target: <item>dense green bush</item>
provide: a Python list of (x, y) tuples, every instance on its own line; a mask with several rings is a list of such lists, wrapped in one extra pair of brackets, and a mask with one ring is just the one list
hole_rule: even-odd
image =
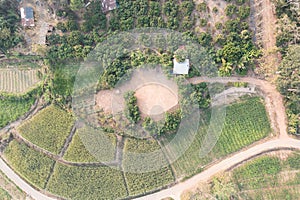
[(136, 123), (141, 120), (140, 113), (137, 103), (137, 98), (133, 95), (136, 94), (132, 91), (128, 91), (124, 96), (126, 104), (125, 113), (126, 116), (128, 120), (132, 123)]

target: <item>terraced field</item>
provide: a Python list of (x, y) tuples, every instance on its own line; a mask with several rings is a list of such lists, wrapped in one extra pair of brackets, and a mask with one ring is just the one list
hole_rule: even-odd
[(23, 93), (34, 86), (40, 81), (37, 75), (38, 70), (36, 69), (23, 70), (13, 69), (0, 69), (0, 92), (15, 93)]
[(18, 129), (22, 136), (33, 143), (55, 154), (59, 154), (63, 146), (65, 141), (71, 130), (74, 123), (74, 119), (70, 114), (59, 108), (57, 106), (51, 105), (41, 111), (28, 121), (21, 125)]

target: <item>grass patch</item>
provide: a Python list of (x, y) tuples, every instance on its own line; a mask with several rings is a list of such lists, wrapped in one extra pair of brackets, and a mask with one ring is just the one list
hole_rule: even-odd
[(12, 196), (4, 189), (0, 187), (0, 199), (3, 200), (11, 200), (12, 198)]
[(74, 123), (73, 117), (68, 113), (53, 105), (51, 105), (41, 111), (31, 119), (23, 124), (19, 128), (18, 126), (18, 131), (21, 133), (23, 137), (35, 144), (53, 153), (58, 154), (62, 148), (64, 144), (66, 138), (70, 133), (72, 127)]
[[(271, 131), (270, 125), (262, 99), (255, 97), (251, 97), (232, 104), (227, 107), (225, 123), (221, 134), (214, 148), (206, 157), (200, 158), (200, 151), (203, 139), (207, 133), (210, 117), (210, 112), (204, 112), (202, 113), (204, 120), (200, 123), (198, 131), (195, 138), (190, 146), (182, 156), (172, 164), (175, 170), (176, 177), (179, 178), (189, 176), (195, 174), (211, 161), (222, 157), (239, 150), (267, 136)], [(171, 139), (165, 138), (163, 140), (165, 144)]]
[(24, 98), (17, 98), (3, 97), (3, 99), (0, 95), (0, 128), (4, 127), (5, 126), (10, 122), (16, 121), (19, 117), (23, 115), (27, 112), (28, 112), (31, 107), (34, 103), (35, 99), (34, 97)]
[(30, 183), (40, 188), (44, 188), (46, 180), (50, 171), (51, 166), (53, 165), (54, 161), (47, 157), (43, 154), (36, 151), (28, 147), (23, 143), (18, 143), (17, 141), (13, 140), (5, 150), (4, 154), (10, 165), (19, 174)]
[[(160, 188), (173, 182), (174, 180), (171, 170), (166, 160), (162, 154), (155, 154), (151, 157), (143, 154), (153, 152), (160, 149), (160, 147), (156, 140), (146, 139), (148, 140), (136, 139), (127, 139), (125, 143), (125, 152), (124, 156), (123, 167), (125, 171), (125, 177), (128, 187), (129, 195), (133, 195), (144, 194), (153, 190)], [(162, 164), (164, 163), (166, 167), (159, 168), (155, 168), (157, 164)], [(140, 156), (133, 155), (129, 153), (139, 153)], [(156, 170), (150, 170), (152, 169), (158, 169)]]
[[(75, 162), (90, 162), (109, 161), (114, 160), (115, 155), (115, 151), (107, 151), (107, 149), (105, 149), (105, 145), (101, 145), (97, 146), (98, 153), (97, 158), (95, 158), (90, 152), (86, 145), (88, 141), (83, 142), (82, 137), (84, 137), (84, 135), (89, 133), (89, 129), (88, 127), (84, 127), (77, 130), (68, 148), (64, 157), (65, 160)], [(116, 137), (112, 134), (110, 134), (106, 133), (106, 135), (111, 142), (111, 143), (115, 148), (116, 146)], [(101, 157), (101, 160), (99, 159), (100, 160), (96, 159)], [(102, 146), (103, 149), (99, 150)]]
[(47, 190), (53, 193), (68, 199), (80, 200), (103, 199), (118, 199), (123, 198), (127, 196), (127, 194), (124, 181), (122, 177), (122, 173), (120, 170), (116, 170), (109, 167), (73, 167), (57, 164), (54, 169), (54, 172), (48, 183)]

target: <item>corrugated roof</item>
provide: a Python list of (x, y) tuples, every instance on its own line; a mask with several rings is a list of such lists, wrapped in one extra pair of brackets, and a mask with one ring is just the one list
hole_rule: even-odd
[(25, 7), (25, 13), (26, 19), (33, 19), (34, 18), (33, 13), (33, 8), (31, 7)]
[(174, 62), (173, 73), (174, 74), (188, 74), (189, 70), (189, 59), (187, 59), (183, 62), (180, 63), (175, 60), (177, 59), (174, 59), (173, 62)]

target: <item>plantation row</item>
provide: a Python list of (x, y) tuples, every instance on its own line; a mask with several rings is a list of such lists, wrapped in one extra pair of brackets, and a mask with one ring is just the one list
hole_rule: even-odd
[(17, 70), (13, 69), (9, 70), (2, 70), (4, 69), (0, 70), (0, 92), (17, 93), (23, 93), (31, 87), (38, 83), (39, 81), (37, 74), (37, 70)]
[(22, 136), (33, 143), (55, 154), (59, 154), (64, 144), (65, 140), (70, 133), (71, 130), (74, 123), (74, 120), (72, 116), (66, 112), (53, 105), (51, 105), (41, 111), (31, 119), (20, 126), (18, 129)]
[[(176, 177), (178, 178), (192, 175), (201, 170), (201, 166), (204, 166), (213, 160), (229, 154), (249, 145), (254, 142), (267, 136), (271, 131), (266, 111), (263, 103), (261, 99), (257, 97), (249, 98), (237, 103), (230, 105), (226, 108), (226, 113), (225, 124), (222, 130), (222, 132), (216, 144), (210, 153), (201, 159), (199, 155), (203, 140), (207, 133), (210, 123), (210, 112), (201, 113), (208, 116), (203, 117), (208, 120), (202, 122), (199, 126), (200, 127), (196, 135), (195, 139), (185, 153), (177, 160), (172, 164), (175, 170)], [(168, 143), (168, 138), (163, 139), (164, 143)], [(216, 123), (218, 126), (218, 120)]]

